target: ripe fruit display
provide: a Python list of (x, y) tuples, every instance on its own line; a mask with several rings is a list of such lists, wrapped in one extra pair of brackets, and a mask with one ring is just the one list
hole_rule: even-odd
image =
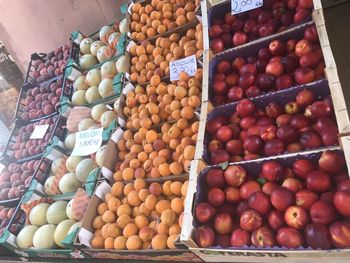
[[(46, 119), (41, 120), (37, 122), (28, 124), (19, 128), (15, 127), (11, 135), (10, 140), (7, 147), (4, 152), (3, 156), (4, 156), (10, 160), (19, 160), (37, 155), (42, 153), (53, 135), (61, 136), (63, 135), (63, 131), (61, 127), (56, 127), (58, 122), (60, 121), (59, 116), (55, 115)], [(45, 124), (49, 125), (45, 135), (42, 139), (29, 139), (34, 130), (35, 126), (40, 125), (45, 125)]]
[[(337, 191), (336, 188), (348, 183), (350, 179), (345, 177), (341, 182), (336, 180), (337, 176), (346, 173), (345, 159), (341, 151), (324, 151), (315, 158), (315, 154), (270, 160), (260, 161), (253, 166), (249, 164), (235, 165), (228, 166), (224, 171), (216, 165), (200, 176), (206, 177), (204, 188), (200, 189), (200, 199), (195, 207), (194, 214), (195, 219), (201, 226), (194, 230), (193, 238), (200, 247), (222, 246), (217, 237), (223, 235), (230, 237), (230, 243), (225, 247), (240, 247), (252, 245), (260, 248), (278, 246), (289, 248), (310, 247), (316, 249), (343, 248), (350, 246), (350, 241), (348, 237), (349, 223), (350, 218), (347, 191)], [(213, 187), (211, 178), (213, 174), (217, 177), (224, 177), (224, 182)], [(337, 168), (336, 173), (329, 173), (322, 168), (326, 157), (329, 167)], [(238, 194), (234, 199), (227, 195), (219, 194), (235, 190)], [(294, 179), (294, 184), (298, 183), (300, 188), (293, 188), (291, 183), (285, 184), (288, 179)], [(301, 169), (308, 170), (306, 175), (300, 173)], [(277, 185), (270, 192), (271, 184)], [(335, 196), (333, 198), (325, 199), (327, 195)], [(307, 168), (311, 163), (312, 169)], [(206, 229), (212, 225), (211, 230)], [(239, 178), (243, 180), (232, 180)]]
[(194, 0), (186, 1), (176, 1), (154, 0), (149, 3), (144, 5), (143, 3), (136, 3), (131, 6), (131, 21), (130, 28), (132, 32), (130, 37), (135, 41), (140, 42), (145, 40), (167, 32), (174, 29), (196, 21), (197, 19), (195, 13), (198, 6), (199, 2)]
[(100, 203), (97, 208), (97, 214), (92, 223), (94, 230), (94, 236), (91, 241), (92, 248), (101, 249), (131, 250), (152, 249), (156, 250), (163, 249), (172, 249), (176, 248), (174, 244), (175, 240), (181, 232), (184, 203), (184, 201), (187, 190), (188, 181), (172, 181), (168, 180), (161, 184), (157, 182), (147, 183), (143, 178), (139, 178), (129, 183), (115, 182), (110, 193), (105, 194), (105, 201)]
[(203, 49), (203, 38), (202, 25), (200, 22), (197, 26), (189, 29), (183, 33), (174, 33), (167, 37), (158, 37), (154, 43), (147, 40), (142, 41), (140, 45), (132, 45), (129, 51), (132, 57), (131, 61), (130, 76), (131, 83), (140, 84), (149, 82), (154, 75), (162, 78), (170, 75), (169, 70), (169, 62), (193, 55), (194, 55), (198, 58), (202, 55)]
[(129, 69), (129, 56), (123, 56), (111, 61), (104, 62), (99, 68), (95, 68), (91, 69), (85, 73), (76, 78), (73, 84), (73, 93), (71, 99), (73, 105), (81, 106), (84, 105), (98, 103), (100, 100), (108, 98), (116, 94), (114, 87), (114, 83), (113, 78), (119, 73), (126, 73)]
[(305, 1), (287, 1), (273, 0), (264, 2), (263, 6), (250, 11), (234, 15), (231, 14), (231, 5), (227, 4), (226, 3), (224, 11), (222, 7), (217, 9), (213, 8), (210, 24), (209, 34), (210, 40), (210, 47), (213, 53), (219, 53), (230, 48), (239, 46), (255, 40), (261, 38), (280, 32), (284, 31), (294, 25), (310, 20), (313, 6), (312, 0), (304, 4)]
[[(122, 55), (117, 53), (117, 48), (118, 42), (122, 34), (127, 32), (127, 27), (126, 19), (116, 22), (112, 25), (103, 26), (100, 30), (98, 34), (99, 35), (87, 37), (81, 40), (79, 44), (79, 59), (78, 57), (80, 67), (84, 70), (86, 70), (97, 64), (110, 60), (117, 55)], [(120, 43), (123, 45), (125, 43)]]
[(10, 222), (11, 219), (14, 214), (16, 208), (14, 207), (8, 207), (0, 206), (0, 233), (1, 235), (6, 228)]
[(35, 84), (39, 84), (52, 78), (62, 75), (66, 66), (67, 61), (69, 57), (70, 47), (69, 45), (64, 45), (64, 46), (57, 48), (53, 51), (47, 54), (45, 57), (33, 60), (30, 65), (28, 70), (29, 78), (26, 80), (30, 83)]
[(320, 79), (324, 78), (324, 70), (325, 66), (321, 49), (318, 40), (317, 33), (315, 40), (306, 33), (316, 27), (313, 25), (305, 29), (304, 34), (304, 38), (292, 39), (285, 41), (278, 39), (272, 40), (266, 47), (262, 47), (254, 54), (250, 54), (244, 57), (240, 56), (227, 60), (226, 55), (222, 60), (215, 62), (214, 75), (211, 82), (212, 94), (212, 101), (215, 105), (219, 105), (241, 100), (241, 99), (255, 97), (268, 92), (283, 90), (291, 87), (310, 83)]
[[(0, 174), (0, 201), (4, 201), (13, 199), (21, 197), (24, 192), (26, 188), (32, 180), (34, 175), (34, 171), (37, 169), (40, 164), (40, 160), (36, 159), (34, 160), (28, 161), (21, 164), (13, 163), (8, 164)], [(34, 177), (41, 181), (44, 176), (42, 172), (38, 170)], [(47, 167), (43, 164), (42, 167), (44, 169)]]
[[(337, 136), (338, 132), (330, 98), (326, 97), (319, 99), (311, 89), (303, 89), (296, 96), (283, 106), (277, 102), (278, 98), (273, 102), (255, 105), (252, 100), (244, 99), (234, 105), (235, 111), (233, 114), (231, 105), (227, 110), (215, 115), (215, 110), (211, 113), (214, 117), (208, 119), (206, 131), (210, 138), (207, 145), (208, 153), (208, 162), (212, 164), (217, 164), (225, 162), (234, 162), (255, 159), (265, 156), (272, 156), (287, 153), (299, 152), (305, 150), (319, 148), (323, 146), (338, 145), (338, 140)], [(325, 158), (323, 166), (327, 167), (327, 161)], [(332, 172), (332, 168), (328, 171)], [(230, 111), (232, 114), (228, 115)]]
[(33, 87), (26, 89), (22, 89), (21, 97), (19, 103), (18, 115), (22, 120), (26, 121), (38, 119), (45, 116), (50, 115), (56, 112), (60, 103), (60, 99), (64, 89), (63, 84), (63, 78), (59, 78), (59, 79), (45, 83), (40, 86)]

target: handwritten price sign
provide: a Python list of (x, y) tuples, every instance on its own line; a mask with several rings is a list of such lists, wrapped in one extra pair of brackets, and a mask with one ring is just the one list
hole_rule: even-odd
[(37, 125), (35, 126), (32, 134), (31, 133), (30, 139), (40, 139), (44, 138), (45, 135), (49, 126), (50, 125), (46, 124), (44, 125)]
[(98, 128), (100, 129), (95, 129), (79, 132), (76, 133), (76, 141), (75, 146), (71, 155), (76, 156), (86, 156), (94, 153), (97, 152), (102, 144), (102, 136), (103, 128)]
[(181, 59), (170, 62), (170, 80), (172, 81), (179, 80), (179, 75), (181, 72), (185, 72), (190, 76), (194, 76), (197, 69), (197, 63), (195, 55), (194, 55)]
[(263, 4), (263, 0), (231, 0), (231, 12), (233, 15), (241, 13), (257, 8), (261, 7)]

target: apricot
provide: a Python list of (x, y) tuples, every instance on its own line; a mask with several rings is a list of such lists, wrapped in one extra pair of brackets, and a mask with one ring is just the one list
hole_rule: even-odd
[(125, 250), (126, 248), (126, 246), (127, 238), (123, 236), (119, 236), (115, 238), (114, 243), (114, 249), (119, 250)]
[(146, 216), (142, 215), (137, 215), (139, 216), (136, 216), (134, 221), (137, 227), (140, 229), (143, 227), (148, 225), (149, 223), (149, 222)]
[(99, 249), (103, 249), (104, 247), (104, 241), (105, 241), (103, 237), (101, 236), (94, 236), (91, 241), (91, 244), (92, 248)]
[(138, 228), (135, 223), (130, 223), (126, 225), (123, 230), (123, 236), (125, 236), (127, 238), (133, 235), (136, 235), (137, 234), (139, 229)]
[(108, 210), (107, 210), (103, 213), (102, 218), (102, 220), (106, 223), (111, 223), (115, 221), (116, 220), (116, 216), (115, 215), (112, 211)]
[(117, 210), (117, 214), (119, 218), (122, 215), (128, 215), (130, 216), (132, 211), (130, 206), (127, 204), (123, 204), (119, 206)]
[(183, 212), (184, 208), (183, 200), (180, 198), (176, 197), (171, 200), (171, 208), (175, 213), (179, 215), (180, 214)]
[(171, 183), (170, 188), (171, 191), (174, 195), (179, 196), (181, 195), (181, 190), (183, 183), (178, 181), (175, 181)]
[(183, 173), (183, 169), (182, 165), (177, 162), (172, 162), (174, 163), (171, 163), (169, 167), (170, 171), (171, 174), (174, 175), (179, 175)]
[(156, 250), (162, 249), (166, 249), (167, 245), (167, 242), (168, 236), (164, 234), (158, 234), (153, 237), (151, 242), (152, 246), (153, 249)]
[(132, 180), (134, 177), (134, 169), (129, 167), (125, 169), (124, 169), (122, 173), (122, 176), (124, 180)]
[(109, 235), (108, 231), (108, 227), (112, 224), (108, 223), (104, 225), (103, 226), (101, 229), (101, 233), (103, 238), (106, 239), (111, 236)]
[(184, 158), (187, 160), (193, 160), (195, 152), (195, 146), (191, 145), (189, 145), (185, 147), (184, 152)]
[(175, 235), (173, 234), (179, 235), (181, 233), (181, 229), (179, 225), (180, 224), (175, 223), (169, 227), (169, 235)]
[(145, 202), (145, 206), (148, 210), (152, 210), (156, 207), (157, 201), (157, 199), (155, 195), (151, 194), (146, 198)]
[(110, 224), (108, 227), (107, 232), (109, 236), (115, 238), (121, 235), (122, 233), (121, 228), (118, 227), (117, 224), (113, 223), (115, 224)]
[(126, 243), (126, 248), (129, 250), (138, 250), (142, 248), (142, 242), (138, 235), (133, 235), (129, 237), (128, 236)]
[(157, 234), (163, 234), (168, 235), (169, 231), (169, 227), (166, 225), (162, 223), (157, 223), (156, 226), (156, 230)]
[(150, 177), (153, 178), (161, 177), (161, 175), (159, 171), (158, 167), (153, 167), (150, 172)]
[(128, 224), (131, 222), (131, 217), (129, 216), (130, 215), (124, 214), (122, 215), (117, 218), (117, 222), (116, 223), (118, 227), (123, 228)]
[(169, 133), (171, 139), (173, 139), (178, 138), (181, 134), (181, 130), (175, 125), (177, 124), (173, 125), (172, 125), (168, 132), (168, 135)]
[(156, 233), (155, 230), (148, 226), (145, 226), (140, 229), (139, 234), (140, 239), (144, 242), (148, 241), (152, 241), (151, 240)]
[(161, 214), (161, 223), (166, 224), (164, 225), (170, 226), (175, 222), (176, 216), (175, 212), (174, 211), (170, 209), (168, 209), (164, 210)]
[(154, 182), (150, 184), (149, 187), (149, 192), (154, 195), (157, 196), (161, 195), (162, 191), (162, 189), (161, 185), (157, 182)]
[(112, 187), (111, 192), (113, 196), (118, 197), (122, 195), (123, 193), (124, 184), (121, 182), (118, 182), (114, 183)]
[(150, 193), (149, 193), (148, 189), (141, 189), (138, 194), (139, 197), (141, 201), (145, 201), (147, 197)]
[(158, 201), (155, 207), (157, 212), (161, 214), (164, 210), (172, 208), (171, 207), (170, 202), (167, 200), (162, 200)]
[(167, 247), (170, 249), (176, 249), (176, 247), (174, 243), (178, 236), (178, 234), (172, 234), (174, 235), (170, 235), (167, 240)]
[(98, 236), (98, 235), (102, 236), (102, 232), (101, 229), (98, 229), (94, 231), (94, 235)]
[(108, 209), (113, 212), (116, 212), (118, 208), (121, 204), (121, 202), (118, 198), (114, 197), (113, 197), (107, 202), (108, 206)]
[(139, 206), (141, 203), (141, 201), (138, 195), (138, 191), (136, 190), (132, 190), (129, 194), (128, 192), (127, 199), (128, 203), (132, 206)]
[(105, 199), (107, 203), (112, 197), (113, 199), (113, 195), (111, 193), (108, 193), (105, 195)]
[(102, 215), (107, 209), (108, 211), (108, 206), (106, 202), (103, 202), (99, 204), (97, 210), (99, 215)]
[(102, 219), (102, 216), (98, 216), (96, 217), (95, 217), (92, 224), (95, 229), (101, 229), (102, 227), (105, 223)]
[(132, 212), (132, 217), (136, 218), (135, 217), (141, 214), (140, 209), (139, 207), (133, 207)]
[(152, 144), (154, 142), (158, 139), (158, 135), (156, 131), (152, 130), (149, 130), (146, 134), (146, 140), (147, 142)]
[(129, 183), (125, 185), (123, 191), (124, 196), (126, 196), (133, 190), (135, 190), (133, 183)]
[(182, 186), (181, 189), (181, 194), (184, 198), (185, 197), (187, 193), (188, 183), (190, 182), (186, 181), (185, 181)]

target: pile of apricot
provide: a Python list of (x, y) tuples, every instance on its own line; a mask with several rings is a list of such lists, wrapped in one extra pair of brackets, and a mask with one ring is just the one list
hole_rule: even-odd
[(110, 193), (106, 194), (105, 200), (98, 205), (97, 210), (97, 216), (93, 219), (94, 236), (91, 241), (91, 247), (98, 249), (132, 250), (149, 249), (172, 249), (176, 248), (174, 243), (181, 231), (185, 196), (187, 191), (188, 181), (183, 182), (179, 181), (166, 181), (161, 184), (156, 182), (148, 183), (143, 178), (139, 178), (129, 183), (115, 182)]

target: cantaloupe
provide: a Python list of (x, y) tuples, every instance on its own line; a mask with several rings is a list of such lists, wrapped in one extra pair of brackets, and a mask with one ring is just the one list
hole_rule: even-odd
[(50, 224), (56, 225), (63, 221), (64, 220), (68, 219), (66, 212), (66, 207), (68, 203), (69, 202), (63, 201), (57, 201), (53, 203), (52, 203), (48, 209), (46, 214), (47, 222)]
[(38, 226), (32, 225), (26, 225), (18, 234), (16, 238), (16, 243), (19, 248), (26, 249), (31, 248), (33, 245), (33, 238), (35, 233), (39, 228)]
[(68, 134), (66, 138), (65, 137), (65, 141), (64, 144), (67, 149), (72, 150), (73, 150), (75, 145), (76, 139), (76, 133), (72, 133)]
[(48, 223), (46, 218), (46, 214), (48, 209), (50, 206), (50, 204), (46, 203), (42, 203), (38, 204), (34, 207), (31, 210), (29, 216), (29, 220), (32, 225), (40, 226), (44, 225)]
[(96, 57), (91, 54), (86, 54), (79, 58), (79, 64), (82, 69), (87, 70), (87, 69), (92, 67), (93, 65), (98, 64), (98, 61)]
[(105, 78), (112, 79), (113, 79), (117, 73), (116, 66), (115, 62), (113, 61), (108, 61), (103, 64), (101, 68), (101, 73), (102, 79), (107, 79)]
[(34, 248), (39, 249), (51, 249), (55, 247), (54, 235), (55, 229), (56, 231), (56, 226), (52, 224), (47, 224), (40, 227), (40, 228), (35, 231), (33, 238), (33, 244)]
[(54, 240), (57, 246), (61, 247), (61, 248), (65, 247), (62, 243), (62, 242), (65, 238), (67, 236), (68, 232), (72, 225), (73, 225), (77, 222), (76, 221), (68, 219), (63, 221), (58, 224), (54, 233)]
[(108, 111), (108, 109), (104, 103), (96, 105), (92, 108), (91, 112), (91, 116), (96, 122), (100, 122), (100, 119), (102, 115), (105, 111)]
[(89, 88), (86, 92), (85, 97), (86, 95), (86, 99), (89, 103), (93, 103), (101, 99), (101, 97), (97, 86), (93, 86)]
[(91, 158), (88, 158), (81, 160), (77, 166), (76, 165), (75, 175), (78, 180), (82, 183), (85, 183), (88, 176), (91, 171), (93, 170), (94, 166), (94, 162)]
[(101, 117), (101, 124), (103, 128), (107, 128), (110, 124), (113, 121), (117, 119), (117, 114), (116, 114), (112, 111), (107, 111), (103, 113)]
[(70, 172), (75, 172), (76, 167), (78, 164), (83, 158), (84, 157), (78, 156), (69, 156), (66, 161), (66, 169)]
[(85, 82), (85, 75), (81, 75), (74, 81), (73, 86), (74, 90), (84, 90), (88, 89), (89, 85)]
[(88, 85), (91, 86), (98, 86), (101, 81), (101, 73), (99, 69), (92, 69), (87, 72), (85, 80)]
[(92, 53), (90, 51), (91, 44), (95, 41), (94, 40), (90, 38), (87, 38), (83, 39), (80, 43), (80, 52), (83, 54), (88, 54)]
[(98, 40), (96, 41), (94, 41), (91, 45), (90, 49), (91, 53), (93, 56), (97, 56), (97, 51), (98, 51), (100, 47), (105, 46), (105, 45), (102, 41)]
[(64, 194), (72, 193), (76, 192), (81, 185), (81, 183), (76, 177), (74, 173), (70, 173), (66, 174), (60, 179), (59, 184), (59, 190)]
[(78, 125), (78, 130), (79, 132), (87, 130), (87, 129), (95, 124), (95, 121), (93, 119), (89, 118), (84, 118), (86, 119), (81, 120)]
[(72, 104), (76, 106), (81, 106), (87, 104), (87, 101), (85, 96), (86, 90), (78, 90), (74, 92), (73, 91), (72, 100)]
[(113, 85), (113, 80), (111, 79), (103, 79), (99, 85), (99, 92), (102, 98), (105, 98), (113, 95), (114, 94)]

